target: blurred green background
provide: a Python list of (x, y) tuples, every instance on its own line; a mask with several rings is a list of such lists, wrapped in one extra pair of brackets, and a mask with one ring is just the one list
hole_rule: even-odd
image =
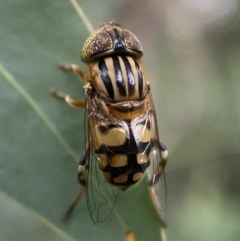
[[(167, 218), (168, 225), (167, 232), (168, 240), (199, 241), (216, 240), (220, 241), (240, 239), (240, 166), (239, 162), (240, 124), (240, 2), (236, 0), (192, 0), (158, 1), (120, 0), (78, 1), (95, 29), (103, 22), (115, 21), (135, 33), (143, 44), (144, 52), (143, 59), (151, 85), (157, 111), (160, 134), (161, 138), (168, 147), (170, 155), (166, 170), (168, 199)], [(15, 88), (9, 84), (5, 77), (0, 74), (0, 187), (3, 192), (0, 196), (0, 240), (32, 240), (35, 234), (35, 240), (69, 240), (73, 237), (79, 240), (123, 240), (122, 229), (117, 221), (112, 222), (107, 230), (98, 228), (91, 223), (84, 199), (68, 225), (62, 225), (58, 219), (60, 214), (78, 190), (78, 184), (76, 180), (76, 162), (62, 147), (46, 126)], [(13, 75), (15, 79), (34, 99), (66, 140), (78, 158), (83, 150), (82, 132), (83, 128), (83, 113), (72, 109), (49, 96), (49, 88), (56, 87), (80, 99), (84, 97), (84, 92), (74, 75), (63, 73), (55, 65), (60, 61), (76, 63), (83, 67), (79, 60), (79, 52), (83, 42), (89, 33), (69, 1), (0, 0), (0, 63)], [(154, 240), (157, 218), (152, 207), (148, 207), (150, 202), (141, 188), (137, 188), (132, 192), (140, 206), (130, 216), (138, 216), (143, 222), (136, 227), (142, 240)], [(64, 235), (48, 226), (23, 208), (22, 204), (49, 220), (64, 231)], [(124, 209), (125, 199), (123, 194), (119, 201), (119, 210)], [(131, 217), (126, 216), (126, 223), (132, 223)], [(131, 208), (137, 208), (135, 204), (130, 202)], [(9, 224), (15, 228), (9, 229)]]

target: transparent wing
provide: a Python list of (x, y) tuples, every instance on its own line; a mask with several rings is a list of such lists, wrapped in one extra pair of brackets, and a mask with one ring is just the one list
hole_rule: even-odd
[[(121, 125), (121, 123), (115, 123), (107, 118), (103, 117), (99, 112), (95, 112), (92, 110), (90, 115), (88, 119), (89, 131), (89, 136), (91, 140), (91, 150), (87, 160), (86, 161), (85, 171), (86, 187), (86, 193), (87, 203), (90, 215), (94, 223), (101, 222), (105, 221), (109, 216), (116, 202), (119, 192), (119, 186), (114, 186), (109, 183), (111, 178), (111, 172), (106, 169), (106, 163), (111, 162), (108, 160), (106, 160), (107, 156), (106, 154), (109, 153), (115, 154), (114, 151), (109, 150), (106, 144), (106, 134), (109, 130), (111, 133), (110, 140), (114, 139), (113, 140), (118, 143), (118, 137), (117, 133), (111, 132), (112, 128), (111, 130), (112, 125)], [(97, 143), (101, 143), (101, 146), (98, 147), (99, 151), (95, 152), (93, 146)], [(119, 139), (119, 145), (121, 144)]]
[(166, 197), (167, 199), (166, 190), (166, 184), (164, 171), (163, 170), (161, 174), (156, 174), (156, 170), (158, 169), (159, 163), (161, 159), (161, 155), (160, 151), (158, 147), (152, 147), (152, 148), (149, 159), (150, 159), (150, 164), (148, 168), (147, 169), (147, 174), (149, 182), (149, 190), (152, 201), (157, 211), (162, 225), (166, 227), (166, 216), (165, 218), (166, 210)]
[(141, 153), (141, 159), (139, 158), (138, 162), (142, 161), (143, 171), (146, 171), (149, 184), (149, 189), (151, 198), (154, 205), (158, 213), (161, 222), (164, 227), (165, 225), (166, 197), (166, 185), (164, 172), (164, 168), (166, 163), (163, 154), (166, 150), (164, 145), (160, 142), (159, 138), (157, 125), (156, 118), (151, 96), (149, 96), (149, 103), (150, 103), (148, 112), (144, 115), (137, 117), (132, 123), (132, 128), (134, 131), (135, 138), (138, 148), (138, 152)]
[(147, 174), (149, 182), (149, 189), (152, 200), (154, 205), (158, 212), (160, 220), (163, 226), (166, 226), (166, 220), (165, 216), (166, 212), (166, 200), (167, 196), (166, 191), (166, 183), (165, 179), (164, 168), (166, 164), (167, 157), (166, 157), (162, 154), (167, 153), (167, 151), (165, 147), (160, 141), (158, 131), (156, 118), (155, 111), (152, 109), (149, 113), (149, 118), (151, 129), (151, 147), (152, 145), (151, 151), (149, 157), (150, 164), (148, 168), (147, 169)]
[(110, 214), (116, 202), (119, 191), (119, 187), (113, 186), (107, 182), (103, 173), (99, 168), (98, 163), (99, 161), (95, 154), (92, 149), (87, 161), (85, 170), (86, 186), (86, 194), (88, 209), (91, 217), (94, 223), (101, 222), (106, 220)]

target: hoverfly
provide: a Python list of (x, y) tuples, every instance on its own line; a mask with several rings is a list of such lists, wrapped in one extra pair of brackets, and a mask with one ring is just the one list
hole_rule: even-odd
[[(85, 148), (79, 163), (78, 174), (78, 180), (86, 190), (88, 209), (94, 223), (104, 221), (110, 214), (118, 195), (119, 190), (124, 190), (143, 179), (145, 172), (148, 179), (151, 198), (158, 212), (162, 224), (164, 224), (165, 198), (165, 190), (164, 170), (167, 160), (168, 153), (166, 147), (159, 139), (155, 110), (148, 80), (141, 59), (143, 52), (142, 44), (134, 34), (115, 23), (108, 23), (103, 25), (89, 36), (82, 47), (81, 60), (88, 66), (84, 72), (76, 65), (61, 65), (62, 68), (72, 70), (84, 81), (85, 101), (76, 100), (65, 94), (55, 91), (56, 96), (63, 97), (70, 106), (85, 108), (88, 122), (88, 135)], [(68, 217), (79, 199), (78, 197), (70, 207), (65, 216)]]

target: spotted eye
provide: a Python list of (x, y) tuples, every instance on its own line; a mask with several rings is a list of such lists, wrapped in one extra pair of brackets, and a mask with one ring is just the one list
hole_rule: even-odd
[(81, 61), (87, 62), (96, 58), (107, 55), (116, 53), (121, 54), (127, 54), (136, 56), (141, 57), (143, 53), (142, 45), (136, 36), (128, 30), (124, 29), (119, 25), (111, 23), (107, 24), (104, 24), (102, 27), (91, 34), (84, 43), (81, 54)]

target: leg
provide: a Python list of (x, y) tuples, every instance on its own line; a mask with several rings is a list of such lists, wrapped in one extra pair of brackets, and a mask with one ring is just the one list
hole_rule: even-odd
[(168, 155), (168, 151), (165, 145), (157, 139), (155, 138), (153, 138), (152, 141), (154, 146), (159, 149), (160, 155), (160, 161), (158, 164), (159, 159), (155, 161), (158, 163), (157, 167), (155, 174), (154, 172), (154, 177), (152, 177), (156, 180), (154, 182), (158, 181), (156, 179), (156, 178), (158, 179), (161, 175), (164, 170), (165, 167), (167, 162)]
[(68, 208), (66, 212), (64, 213), (62, 217), (62, 221), (68, 221), (68, 220), (70, 217), (72, 213), (78, 202), (81, 198), (85, 191), (85, 186), (81, 187), (81, 188), (79, 192), (72, 203), (71, 204)]
[(168, 156), (168, 151), (165, 145), (163, 145), (165, 144), (159, 141), (158, 144), (159, 142), (159, 148), (161, 152), (161, 162), (160, 162), (158, 167), (157, 170), (157, 174), (160, 175), (161, 175), (161, 174), (163, 171), (166, 165)]
[(128, 230), (125, 234), (125, 241), (137, 241), (136, 235), (135, 235), (134, 231)]
[(90, 140), (89, 140), (86, 145), (84, 152), (81, 158), (79, 163), (78, 174), (78, 179), (82, 187), (81, 187), (79, 192), (74, 200), (68, 208), (66, 212), (63, 215), (62, 219), (63, 221), (67, 221), (71, 215), (74, 209), (81, 198), (85, 191), (85, 180), (83, 172), (83, 166), (85, 165), (86, 161), (87, 158), (90, 152)]
[(65, 100), (68, 104), (69, 105), (73, 107), (84, 108), (85, 108), (85, 102), (73, 99), (68, 95), (59, 91), (58, 91), (55, 89), (54, 88), (51, 92), (51, 94), (55, 96), (56, 97), (65, 99)]
[[(155, 144), (155, 150), (152, 151), (160, 154), (156, 154), (155, 157), (151, 160), (154, 164), (154, 168), (151, 179), (149, 179), (149, 186), (150, 188), (154, 187), (157, 183), (161, 182), (160, 179), (164, 179), (164, 170), (167, 162), (168, 152), (164, 144), (159, 141), (157, 141), (156, 139), (152, 141), (156, 143), (157, 143), (157, 147)], [(160, 157), (160, 161), (159, 159)], [(156, 150), (157, 149), (159, 150)]]
[[(51, 94), (59, 98), (63, 98), (68, 104), (69, 105), (73, 107), (84, 108), (85, 108), (85, 102), (73, 99), (68, 95), (64, 93), (60, 92), (55, 89), (54, 88), (51, 92)], [(61, 69), (69, 71), (73, 71), (75, 73), (83, 80), (84, 80), (84, 72), (78, 66), (73, 64), (71, 65), (69, 65), (61, 63), (61, 64), (58, 65)]]
[(91, 149), (90, 146), (91, 139), (89, 139), (85, 147), (85, 149), (80, 160), (78, 170), (78, 180), (81, 185), (85, 186), (85, 180), (83, 172), (83, 166), (85, 165), (86, 161), (86, 160), (88, 157)]
[(72, 71), (77, 74), (77, 76), (81, 78), (83, 81), (84, 79), (84, 73), (78, 66), (74, 64), (70, 65), (62, 63), (59, 63), (58, 66), (62, 69), (68, 71)]

